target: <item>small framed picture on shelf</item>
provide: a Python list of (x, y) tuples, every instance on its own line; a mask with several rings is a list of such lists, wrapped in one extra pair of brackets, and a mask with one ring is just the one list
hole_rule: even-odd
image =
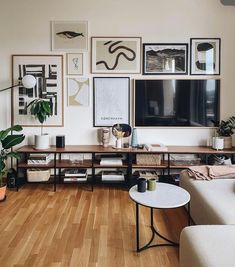
[(191, 52), (190, 63), (190, 74), (193, 75), (220, 75), (220, 57), (221, 43), (221, 39), (219, 38), (191, 38), (190, 41)]
[(83, 75), (83, 54), (81, 53), (68, 53), (67, 56), (67, 75)]
[(120, 123), (129, 124), (129, 106), (130, 84), (130, 77), (94, 77), (93, 84), (94, 87), (93, 90), (94, 95), (93, 98), (94, 107), (93, 105), (93, 127), (111, 127), (112, 125)]
[(165, 74), (170, 75), (175, 75), (179, 74), (184, 75), (188, 74), (188, 43), (146, 43), (143, 46), (143, 75), (163, 75)]

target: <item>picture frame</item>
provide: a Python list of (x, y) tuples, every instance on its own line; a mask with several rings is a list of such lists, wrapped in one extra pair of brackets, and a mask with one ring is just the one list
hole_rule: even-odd
[(220, 75), (221, 47), (221, 39), (219, 38), (191, 38), (190, 41), (190, 51), (191, 49), (190, 58), (190, 74), (193, 75)]
[(67, 50), (72, 51), (87, 51), (88, 49), (88, 22), (86, 21), (51, 21), (51, 45), (52, 51), (63, 51)]
[(67, 75), (83, 75), (83, 54), (81, 53), (67, 53)]
[(83, 78), (85, 77), (77, 78), (69, 78), (71, 77), (67, 78), (67, 103), (68, 107), (86, 107), (90, 105), (90, 89), (89, 78)]
[(130, 96), (130, 77), (93, 77), (93, 127), (110, 127), (115, 124), (120, 123), (124, 123), (129, 124), (130, 118), (130, 112), (129, 108), (130, 104), (129, 102)]
[(188, 75), (188, 43), (143, 43), (143, 75)]
[(42, 98), (48, 100), (52, 107), (52, 116), (49, 117), (44, 124), (44, 126), (57, 127), (62, 127), (64, 124), (64, 113), (63, 90), (63, 55), (12, 55), (12, 84), (17, 84), (24, 76), (29, 74), (34, 76), (36, 79), (36, 85), (32, 88), (27, 89), (21, 85), (13, 90), (12, 100), (13, 110), (13, 124), (19, 124), (25, 127), (40, 127), (41, 125), (30, 113), (30, 112), (26, 107), (33, 99)]
[(118, 73), (122, 74), (131, 73), (141, 73), (141, 37), (91, 37), (91, 73), (100, 73), (104, 74), (113, 73)]

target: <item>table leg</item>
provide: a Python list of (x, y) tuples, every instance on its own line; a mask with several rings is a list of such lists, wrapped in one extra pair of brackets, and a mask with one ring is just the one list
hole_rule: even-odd
[(136, 249), (138, 253), (140, 251), (139, 246), (139, 205), (140, 204), (136, 203)]

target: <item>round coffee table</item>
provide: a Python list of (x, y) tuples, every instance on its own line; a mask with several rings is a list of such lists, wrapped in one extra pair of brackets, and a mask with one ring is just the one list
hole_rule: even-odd
[[(180, 187), (171, 184), (163, 183), (158, 182), (155, 191), (147, 191), (143, 193), (137, 191), (137, 185), (130, 188), (129, 193), (130, 197), (136, 204), (136, 241), (137, 253), (148, 248), (160, 246), (178, 246), (179, 244), (167, 238), (162, 235), (155, 229), (153, 221), (153, 209), (171, 209), (180, 207), (188, 205), (188, 225), (190, 225), (190, 194), (184, 189)], [(140, 248), (139, 235), (139, 205), (145, 206), (150, 208), (150, 214), (151, 224), (152, 236), (150, 240), (147, 244)], [(162, 244), (152, 244), (155, 234), (167, 242)]]

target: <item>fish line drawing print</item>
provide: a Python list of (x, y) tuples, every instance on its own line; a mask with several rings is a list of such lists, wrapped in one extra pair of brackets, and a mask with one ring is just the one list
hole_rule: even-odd
[(62, 50), (87, 51), (88, 45), (88, 25), (87, 21), (52, 21), (51, 24), (51, 30), (52, 38), (51, 36), (52, 44), (52, 50)]
[(26, 75), (33, 75), (36, 79), (36, 85), (32, 88), (28, 89), (22, 86), (20, 86), (13, 91), (13, 114), (14, 124), (20, 124), (23, 126), (40, 126), (40, 123), (32, 116), (26, 106), (34, 99), (41, 98), (49, 102), (52, 110), (52, 115), (46, 120), (45, 126), (63, 126), (63, 55), (12, 55), (13, 69), (12, 77), (14, 85)]
[(143, 74), (188, 74), (188, 44), (152, 44), (148, 43), (143, 45)]
[(67, 74), (70, 75), (83, 75), (83, 54), (81, 53), (68, 53), (67, 56)]
[(79, 78), (81, 79), (73, 78), (68, 78), (68, 106), (89, 106), (89, 78)]
[(140, 73), (140, 53), (141, 37), (92, 37), (92, 73)]

